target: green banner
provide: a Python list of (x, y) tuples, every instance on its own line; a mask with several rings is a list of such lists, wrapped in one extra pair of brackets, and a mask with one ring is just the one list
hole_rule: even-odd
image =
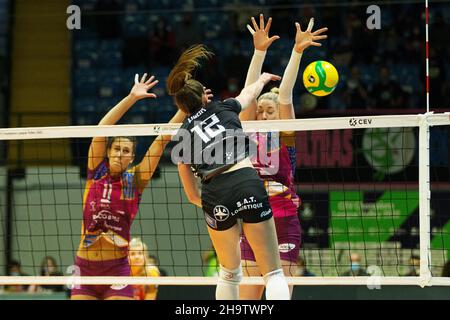
[(361, 242), (366, 243), (371, 242), (375, 242), (379, 243), (387, 241), (414, 211), (418, 208), (419, 200), (419, 193), (416, 191), (387, 191), (376, 197), (376, 201), (364, 201), (364, 195), (370, 194), (374, 196), (374, 192), (371, 193), (359, 191), (332, 191), (330, 194), (330, 212), (331, 216), (329, 237), (331, 246), (334, 247), (335, 243), (340, 242)]

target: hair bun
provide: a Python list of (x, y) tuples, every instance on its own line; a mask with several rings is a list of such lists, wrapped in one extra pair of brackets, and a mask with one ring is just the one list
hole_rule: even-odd
[(278, 87), (274, 87), (269, 91), (276, 94), (279, 94), (279, 90), (280, 91)]

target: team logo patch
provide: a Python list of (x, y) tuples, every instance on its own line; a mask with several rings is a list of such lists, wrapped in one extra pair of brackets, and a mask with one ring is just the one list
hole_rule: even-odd
[(224, 221), (228, 218), (230, 214), (229, 210), (225, 206), (219, 205), (218, 205), (214, 207), (213, 212), (215, 219), (220, 222), (223, 221)]
[(282, 243), (284, 244), (280, 244), (278, 247), (280, 253), (285, 253), (289, 252), (297, 247), (295, 246), (297, 245), (290, 243)]
[(205, 214), (205, 219), (208, 225), (212, 228), (217, 229), (217, 221), (215, 220), (207, 214)]

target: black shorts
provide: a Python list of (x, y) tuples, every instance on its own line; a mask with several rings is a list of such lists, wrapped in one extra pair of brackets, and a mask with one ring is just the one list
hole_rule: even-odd
[(241, 219), (247, 223), (256, 223), (268, 220), (272, 217), (272, 211), (269, 202), (268, 196), (262, 181), (253, 168), (243, 168), (238, 170), (218, 175), (202, 185), (202, 205), (205, 216), (206, 223), (213, 229), (218, 230), (226, 230), (232, 227), (237, 223), (237, 219)]

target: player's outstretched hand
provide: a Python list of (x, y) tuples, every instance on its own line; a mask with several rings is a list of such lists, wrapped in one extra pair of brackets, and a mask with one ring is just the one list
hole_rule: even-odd
[(152, 76), (147, 80), (146, 81), (147, 73), (144, 73), (144, 74), (140, 80), (138, 74), (135, 75), (135, 82), (130, 92), (130, 94), (134, 99), (138, 100), (146, 98), (156, 98), (156, 94), (147, 92), (156, 85), (159, 81), (157, 79), (156, 81), (154, 76)]
[(268, 73), (263, 73), (259, 78), (259, 80), (263, 82), (265, 84), (269, 83), (271, 81), (277, 81), (281, 80), (281, 78), (280, 76)]
[(254, 28), (247, 24), (248, 29), (253, 36), (254, 46), (256, 50), (266, 51), (274, 41), (279, 39), (280, 37), (276, 35), (269, 38), (269, 32), (271, 27), (272, 19), (273, 18), (269, 18), (266, 27), (263, 14), (260, 14), (260, 23), (258, 27), (258, 25), (253, 17), (251, 19)]
[(302, 31), (301, 28), (300, 23), (296, 22), (295, 24), (297, 31), (295, 41), (295, 49), (298, 53), (302, 53), (305, 49), (311, 46), (321, 46), (322, 43), (316, 42), (327, 38), (327, 35), (321, 35), (329, 29), (327, 28), (322, 28), (312, 33), (312, 31), (314, 24), (314, 18), (311, 18), (308, 26), (306, 31)]

